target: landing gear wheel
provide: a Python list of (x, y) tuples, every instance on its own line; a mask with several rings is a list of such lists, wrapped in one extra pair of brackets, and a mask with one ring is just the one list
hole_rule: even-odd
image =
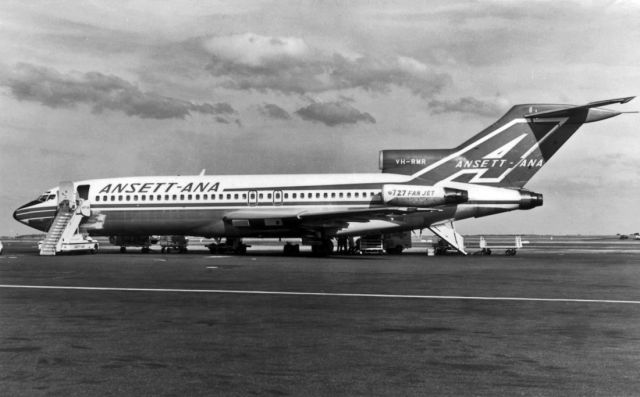
[(123, 247), (120, 247), (120, 253), (126, 253), (127, 249), (125, 246), (121, 246)]
[(166, 247), (162, 247), (161, 249), (161, 253), (163, 253), (164, 254), (166, 250)]
[(299, 253), (299, 246), (298, 244), (294, 244), (288, 243), (286, 244), (285, 244), (283, 249), (285, 255), (295, 255)]
[(399, 245), (398, 246), (391, 248), (386, 249), (386, 253), (388, 254), (395, 255), (400, 255), (402, 252), (404, 248), (403, 246)]
[(145, 254), (150, 252), (150, 248), (148, 247), (143, 247), (141, 250), (142, 253), (146, 253)]
[(331, 240), (323, 240), (320, 244), (316, 245), (312, 245), (312, 251), (313, 255), (318, 256), (326, 256), (330, 255), (333, 251), (334, 246)]

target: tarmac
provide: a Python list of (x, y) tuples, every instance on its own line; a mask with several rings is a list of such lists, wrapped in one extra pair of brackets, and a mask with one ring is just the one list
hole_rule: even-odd
[[(4, 240), (5, 254), (0, 257), (0, 396), (98, 395), (175, 396), (247, 395), (274, 396), (379, 396), (485, 396), (508, 395), (537, 396), (636, 396), (640, 389), (640, 241), (619, 241), (614, 238), (527, 236), (528, 245), (515, 255), (427, 257), (422, 245), (402, 255), (338, 256), (317, 259), (304, 251), (299, 257), (282, 256), (272, 245), (253, 246), (245, 256), (212, 255), (193, 241), (188, 254), (141, 254), (137, 249), (121, 255), (116, 248), (104, 248), (97, 255), (38, 256), (34, 242)], [(486, 236), (490, 245), (501, 238)]]

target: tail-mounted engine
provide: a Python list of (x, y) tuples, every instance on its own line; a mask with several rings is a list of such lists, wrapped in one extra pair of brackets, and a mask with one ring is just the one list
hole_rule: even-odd
[(416, 185), (401, 185), (389, 184), (382, 187), (382, 197), (385, 204), (390, 205), (418, 207), (431, 207), (448, 204), (458, 204), (468, 202), (468, 192), (464, 190), (445, 187)]

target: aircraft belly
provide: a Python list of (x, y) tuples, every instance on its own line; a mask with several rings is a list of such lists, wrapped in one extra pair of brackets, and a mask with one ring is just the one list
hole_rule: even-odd
[(96, 230), (94, 234), (112, 235), (117, 234), (168, 234), (183, 235), (193, 234), (197, 231), (206, 231), (210, 233), (224, 231), (224, 226), (222, 221), (223, 211), (219, 210), (201, 209), (181, 210), (148, 210), (134, 211), (113, 210), (100, 212), (104, 217), (102, 229)]

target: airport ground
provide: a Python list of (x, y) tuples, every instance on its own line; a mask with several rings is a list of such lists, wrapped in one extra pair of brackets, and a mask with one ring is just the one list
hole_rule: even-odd
[[(137, 250), (124, 254), (106, 247), (97, 255), (39, 257), (32, 241), (5, 241), (5, 253), (0, 259), (0, 396), (170, 395), (315, 395), (484, 396), (507, 395), (575, 395), (632, 396), (640, 393), (640, 242), (600, 237), (570, 237), (528, 236), (529, 246), (514, 255), (427, 257), (421, 246), (402, 255), (313, 257), (303, 252), (300, 257), (284, 257), (272, 246), (253, 246), (245, 256), (212, 255), (193, 240), (188, 254), (141, 254)], [(66, 289), (30, 288), (26, 286), (62, 287)]]

